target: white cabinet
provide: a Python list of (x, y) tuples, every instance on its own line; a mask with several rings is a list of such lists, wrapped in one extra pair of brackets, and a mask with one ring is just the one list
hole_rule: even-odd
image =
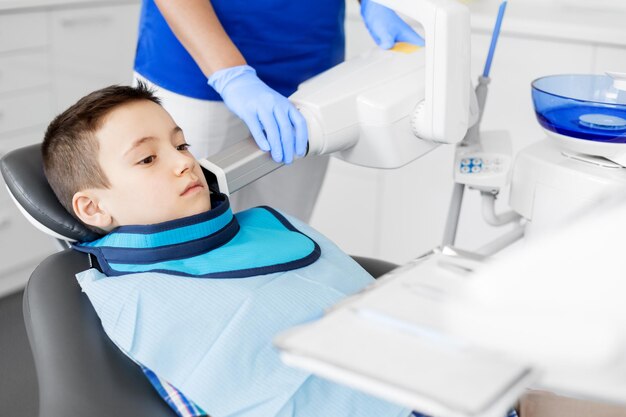
[(375, 222), (384, 203), (380, 198), (382, 187), (381, 171), (349, 164), (339, 159), (331, 158), (328, 169), (311, 221), (312, 225), (335, 242), (345, 251), (354, 255), (366, 255), (376, 251), (379, 245), (379, 235)]
[[(18, 147), (34, 143), (40, 139), (46, 124), (52, 116), (52, 81), (49, 64), (48, 16), (44, 10), (26, 13), (0, 14), (0, 156)], [(53, 241), (31, 226), (10, 200), (4, 182), (0, 178), (0, 296), (19, 289), (23, 286), (36, 262), (54, 250)]]
[(345, 22), (346, 44), (346, 59), (349, 59), (360, 54), (364, 51), (376, 46), (365, 25), (360, 15), (359, 6), (359, 2), (350, 0), (346, 0), (346, 18)]
[(18, 131), (44, 123), (50, 118), (50, 92), (48, 88), (25, 91), (20, 94), (10, 95), (8, 94), (0, 97), (0, 134), (6, 134), (10, 137), (12, 132)]
[(47, 18), (45, 12), (30, 12), (28, 13), (0, 15), (0, 52), (20, 51), (29, 48), (41, 47), (47, 45)]
[[(140, 6), (138, 0), (124, 2), (90, 1), (59, 1), (49, 1), (48, 6), (30, 9), (27, 4), (21, 4), (19, 10), (9, 10), (0, 4), (0, 156), (14, 149), (41, 141), (46, 127), (53, 117), (85, 94), (111, 84), (127, 84), (131, 82)], [(29, 224), (10, 199), (4, 184), (0, 178), (0, 296), (19, 289), (25, 282), (35, 265), (44, 257), (56, 249), (53, 240)]]
[(51, 51), (52, 71), (54, 78), (54, 87), (55, 99), (54, 108), (56, 112), (62, 111), (81, 97), (95, 89), (114, 84), (130, 84), (132, 80), (132, 67), (136, 46), (139, 12), (139, 5), (135, 4), (102, 7), (54, 11), (50, 13)]
[[(28, 223), (26, 219), (11, 200), (3, 181), (0, 177), (0, 297), (6, 294), (20, 289), (25, 283), (36, 264), (55, 250), (52, 238), (48, 237)], [(12, 134), (7, 137), (0, 139), (0, 156), (13, 149), (35, 143), (42, 140), (36, 129), (30, 129), (25, 132)]]
[(48, 87), (50, 83), (50, 75), (48, 53), (44, 50), (36, 50), (21, 53), (0, 55), (0, 94), (14, 92), (25, 89), (32, 88), (37, 88), (42, 89)]
[(0, 274), (0, 296), (4, 295), (5, 291), (2, 279), (5, 275), (32, 265), (33, 267), (48, 254), (54, 252), (54, 247), (52, 239), (44, 236), (42, 238), (42, 233), (31, 225), (12, 202), (5, 202), (0, 209), (0, 236), (2, 236), (2, 249), (0, 252), (0, 264), (2, 267)]
[(601, 45), (596, 47), (596, 56), (594, 62), (593, 73), (603, 73), (607, 71), (626, 72), (626, 48), (619, 48)]

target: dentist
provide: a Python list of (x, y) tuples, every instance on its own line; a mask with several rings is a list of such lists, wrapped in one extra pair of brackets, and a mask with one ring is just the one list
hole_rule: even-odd
[[(306, 122), (299, 112), (287, 99), (302, 82), (343, 61), (345, 49), (344, 28), (345, 0), (143, 0), (135, 65), (135, 81), (142, 80), (154, 88), (166, 109), (183, 130), (187, 141), (196, 157), (207, 157), (251, 134), (259, 148), (269, 153), (276, 162), (291, 164), (295, 158), (305, 156), (308, 140)], [(294, 165), (276, 171), (234, 195), (233, 204), (237, 210), (268, 203), (305, 221), (309, 220), (326, 171), (328, 156), (306, 158)], [(370, 0), (361, 0), (361, 13), (369, 32), (380, 47), (387, 49), (400, 41), (423, 45), (423, 39), (391, 10)]]

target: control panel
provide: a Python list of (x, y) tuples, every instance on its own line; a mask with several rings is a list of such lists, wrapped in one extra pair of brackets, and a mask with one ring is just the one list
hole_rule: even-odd
[(481, 191), (498, 191), (509, 184), (512, 165), (512, 149), (510, 136), (507, 131), (489, 131), (480, 133), (480, 144), (457, 147), (454, 168), (454, 177), (455, 181)]

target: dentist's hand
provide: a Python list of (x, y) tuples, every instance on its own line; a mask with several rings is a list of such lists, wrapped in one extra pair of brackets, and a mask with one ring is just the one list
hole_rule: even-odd
[(208, 82), (221, 96), (226, 106), (245, 122), (259, 148), (264, 151), (271, 151), (271, 158), (277, 162), (292, 163), (295, 154), (300, 157), (305, 155), (308, 139), (308, 133), (305, 119), (289, 100), (272, 89), (257, 77), (256, 72), (253, 68), (247, 65), (242, 65), (223, 69), (216, 72), (210, 76)]
[(420, 46), (424, 46), (424, 39), (419, 35), (392, 10), (371, 0), (361, 0), (361, 15), (370, 34), (379, 47), (386, 49), (390, 49), (398, 42), (406, 42)]

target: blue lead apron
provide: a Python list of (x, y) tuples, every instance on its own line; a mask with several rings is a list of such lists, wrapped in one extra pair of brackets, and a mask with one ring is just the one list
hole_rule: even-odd
[[(345, 15), (345, 0), (212, 0), (211, 3), (221, 23), (250, 66), (255, 68), (260, 79), (284, 96), (291, 95), (300, 83), (343, 61), (345, 52), (343, 23)], [(135, 65), (135, 70), (145, 78), (165, 89), (193, 98), (216, 101), (222, 99), (207, 83), (207, 78), (174, 35), (153, 0), (143, 0)]]
[(154, 225), (134, 225), (117, 227), (99, 240), (73, 245), (76, 250), (93, 254), (97, 259), (101, 269), (109, 277), (141, 272), (159, 272), (177, 275), (211, 278), (238, 278), (282, 272), (307, 266), (316, 261), (320, 255), (320, 248), (316, 242), (296, 229), (283, 215), (268, 207), (258, 207), (233, 215), (227, 198), (224, 194), (212, 193), (212, 209), (203, 213)]
[(406, 417), (410, 410), (284, 365), (272, 344), (275, 335), (291, 327), (319, 318), (326, 309), (373, 282), (372, 277), (330, 241), (306, 225), (268, 208), (250, 209), (233, 216), (224, 195), (213, 195), (213, 209), (206, 213), (151, 226), (123, 226), (94, 242), (76, 245), (76, 249), (96, 255), (102, 267), (114, 277), (91, 269), (77, 275), (78, 281), (94, 307), (108, 336), (128, 356), (180, 390), (185, 396), (214, 417)]

